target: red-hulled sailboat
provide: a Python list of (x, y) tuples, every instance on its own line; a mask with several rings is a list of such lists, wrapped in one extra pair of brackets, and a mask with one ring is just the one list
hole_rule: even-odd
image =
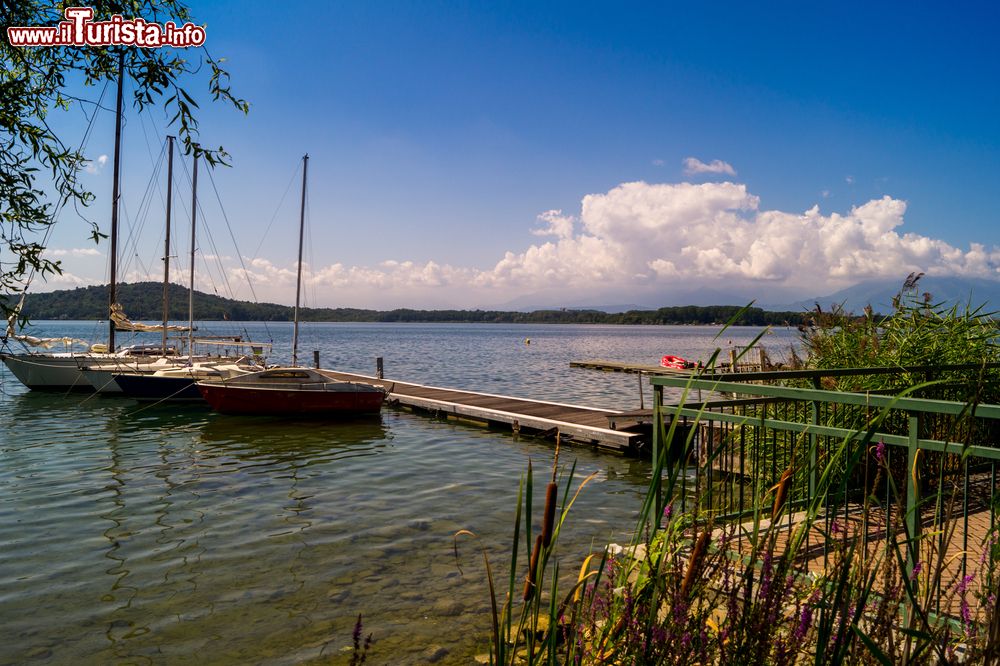
[(382, 387), (364, 383), (335, 380), (314, 369), (297, 367), (298, 326), (302, 273), (302, 259), (308, 156), (303, 157), (303, 171), (296, 299), (293, 330), (292, 366), (278, 367), (225, 379), (197, 382), (198, 390), (213, 409), (224, 413), (243, 414), (338, 416), (364, 415), (379, 412), (387, 394)]
[(293, 367), (270, 369), (224, 380), (198, 382), (197, 386), (204, 398), (215, 411), (234, 414), (313, 415), (341, 416), (379, 413), (386, 394), (381, 387), (363, 383), (334, 380), (313, 369)]

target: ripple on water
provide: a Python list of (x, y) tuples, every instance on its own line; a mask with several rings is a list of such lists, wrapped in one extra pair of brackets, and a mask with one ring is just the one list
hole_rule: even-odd
[[(129, 400), (29, 394), (16, 389), (3, 369), (6, 394), (0, 401), (0, 620), (8, 637), (2, 662), (23, 663), (40, 656), (54, 662), (192, 661), (293, 663), (343, 654), (359, 612), (376, 639), (374, 663), (422, 663), (435, 645), (443, 650), (440, 663), (466, 663), (485, 647), (489, 608), (480, 545), (503, 576), (519, 483), (531, 459), (537, 479), (545, 480), (552, 457), (551, 445), (388, 410), (378, 419), (347, 423), (223, 417), (195, 407), (147, 408)], [(349, 327), (324, 328), (323, 359), (347, 370), (371, 371), (373, 354), (385, 355), (388, 374), (444, 385), (545, 399), (631, 407), (637, 402), (635, 377), (568, 371), (568, 360), (592, 356), (637, 361), (668, 353), (688, 354), (685, 330), (671, 339), (654, 330), (535, 328), (529, 349), (522, 329), (498, 327), (474, 329)], [(565, 529), (562, 551), (571, 571), (593, 545), (620, 538), (632, 527), (649, 469), (643, 462), (567, 448), (562, 462), (578, 461), (577, 480), (596, 471), (595, 481), (582, 493)], [(469, 528), (480, 538), (459, 540), (460, 574), (454, 556), (454, 533)], [(536, 530), (544, 483), (538, 481), (534, 501)]]

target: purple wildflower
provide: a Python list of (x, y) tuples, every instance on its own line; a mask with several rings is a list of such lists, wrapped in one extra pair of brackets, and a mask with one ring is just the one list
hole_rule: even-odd
[(922, 567), (922, 562), (917, 562), (914, 567), (910, 575), (910, 580), (915, 581), (919, 575), (921, 571)]
[(679, 624), (685, 623), (687, 619), (688, 605), (687, 603), (681, 600), (676, 600), (673, 607), (675, 621)]
[(672, 504), (667, 504), (664, 508), (663, 513), (663, 517), (665, 521), (669, 521), (672, 515), (673, 509)]
[(362, 620), (362, 616), (359, 615), (354, 628), (352, 635), (353, 640), (356, 650), (360, 644), (360, 639), (363, 628)]
[(802, 641), (811, 626), (812, 620), (812, 607), (808, 604), (803, 606), (800, 612), (799, 623), (793, 633), (793, 641), (797, 643)]
[(831, 533), (835, 535), (839, 534), (842, 530), (839, 524), (835, 519), (831, 524)]
[(769, 594), (771, 584), (772, 572), (772, 555), (770, 551), (766, 551), (764, 555), (762, 567), (762, 579), (760, 589), (760, 596), (763, 598), (767, 598)]
[(975, 574), (969, 574), (964, 576), (958, 585), (957, 592), (961, 594), (965, 594), (968, 589), (969, 583), (971, 583), (975, 576)]
[(875, 451), (875, 455), (876, 461), (880, 464), (884, 463), (885, 457), (885, 445), (884, 440), (880, 440), (876, 447)]

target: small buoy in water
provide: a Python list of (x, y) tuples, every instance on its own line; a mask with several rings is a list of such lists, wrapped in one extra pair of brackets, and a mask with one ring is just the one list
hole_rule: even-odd
[(525, 338), (524, 343), (524, 344), (529, 345), (531, 344), (531, 342), (530, 338)]

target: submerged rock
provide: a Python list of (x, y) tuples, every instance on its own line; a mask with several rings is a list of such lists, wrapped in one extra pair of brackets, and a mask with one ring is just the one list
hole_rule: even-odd
[(431, 645), (422, 652), (421, 657), (427, 663), (435, 663), (446, 657), (450, 653), (447, 649), (439, 645)]

